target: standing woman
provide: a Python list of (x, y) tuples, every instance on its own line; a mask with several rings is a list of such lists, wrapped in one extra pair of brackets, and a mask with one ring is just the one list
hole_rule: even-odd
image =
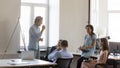
[(86, 28), (85, 26), (87, 34), (85, 35), (84, 39), (84, 43), (82, 47), (80, 45), (79, 50), (83, 51), (82, 52), (81, 57), (78, 59), (77, 64), (77, 68), (80, 68), (81, 66), (81, 62), (82, 64), (83, 60), (87, 60), (88, 58), (94, 54), (94, 49), (96, 42), (96, 34), (92, 31), (94, 31), (94, 29), (92, 25), (86, 25)]
[(30, 27), (29, 32), (29, 41), (28, 50), (33, 51), (34, 51), (35, 57), (37, 59), (41, 58), (40, 57), (39, 46), (39, 41), (43, 41), (43, 39), (41, 37), (42, 34), (45, 29), (45, 26), (43, 25), (41, 31), (39, 27), (42, 25), (42, 21), (44, 19), (40, 16), (37, 16), (35, 19), (34, 24)]

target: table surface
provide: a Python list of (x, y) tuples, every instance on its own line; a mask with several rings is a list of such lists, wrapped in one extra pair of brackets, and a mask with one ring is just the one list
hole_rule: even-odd
[(0, 59), (0, 68), (1, 68), (5, 67), (3, 68), (8, 67), (26, 67), (39, 66), (54, 66), (58, 64), (52, 62), (41, 60), (36, 59), (32, 60), (28, 60), (14, 59)]
[(120, 60), (120, 54), (114, 55), (112, 54), (114, 53), (110, 53), (109, 57), (107, 58), (109, 59), (116, 60)]
[[(107, 58), (109, 59), (116, 60), (120, 60), (120, 54), (118, 54), (115, 56), (114, 57), (113, 53), (110, 53), (109, 57)], [(81, 52), (72, 52), (73, 55), (76, 55), (80, 56), (81, 54)], [(93, 57), (96, 57), (100, 54), (96, 55), (93, 55)]]

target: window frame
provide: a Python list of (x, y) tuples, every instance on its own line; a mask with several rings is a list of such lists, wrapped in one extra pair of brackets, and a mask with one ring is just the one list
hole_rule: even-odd
[[(91, 0), (91, 6), (92, 6), (92, 3), (94, 3), (94, 5), (97, 5), (98, 4), (99, 5), (99, 10), (98, 13), (97, 12), (93, 12), (93, 9), (97, 9), (97, 7), (96, 6), (91, 7), (91, 18), (92, 18), (92, 16), (93, 14), (92, 13), (96, 13), (97, 16), (98, 16), (98, 19), (94, 18), (93, 19), (95, 19), (95, 23), (94, 20), (91, 19), (90, 21), (91, 21), (91, 23), (95, 27), (96, 35), (98, 33), (99, 36), (99, 32), (101, 32), (102, 31), (102, 34), (104, 32), (105, 33), (104, 36), (101, 36), (101, 37), (104, 37), (104, 36), (109, 36), (109, 30), (110, 28), (109, 28), (109, 15), (110, 13), (120, 13), (120, 9), (119, 8), (117, 9), (116, 10), (114, 9), (113, 10), (109, 8), (109, 6), (108, 6), (108, 0), (98, 0), (99, 3), (96, 2), (97, 0)], [(111, 40), (111, 39), (109, 41), (115, 41), (115, 40)], [(100, 16), (102, 16), (103, 18), (100, 18)], [(101, 21), (101, 20), (106, 20), (106, 21)], [(103, 31), (103, 30), (106, 30), (106, 31)], [(92, 1), (94, 1), (94, 2), (92, 2)], [(94, 2), (96, 2), (95, 4)], [(94, 8), (94, 7), (96, 7), (96, 8)], [(107, 22), (106, 24), (105, 22)], [(99, 31), (98, 29), (100, 29)], [(99, 15), (101, 15), (99, 16)], [(103, 29), (103, 28), (105, 28)], [(101, 11), (101, 12), (100, 12)], [(104, 14), (103, 13), (104, 13)], [(105, 19), (104, 19), (105, 18)], [(94, 23), (93, 22), (94, 22)], [(102, 27), (102, 28), (101, 27)], [(98, 31), (98, 32), (97, 32)], [(119, 41), (119, 40), (118, 40)]]
[[(108, 23), (109, 25), (109, 14), (114, 13), (120, 13), (120, 10), (108, 10)], [(111, 40), (111, 39), (108, 41), (115, 42), (120, 42), (119, 40)], [(108, 24), (108, 34), (109, 36), (109, 28), (110, 30), (109, 26)]]

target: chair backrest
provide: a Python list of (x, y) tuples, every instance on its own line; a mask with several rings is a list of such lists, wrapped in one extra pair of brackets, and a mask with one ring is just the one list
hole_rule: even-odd
[(53, 47), (47, 47), (47, 55), (50, 54), (51, 48)]
[(56, 46), (52, 46), (49, 52), (50, 53), (52, 53), (56, 48)]
[(53, 47), (47, 47), (47, 55), (48, 55), (53, 52), (56, 48), (56, 46), (51, 46)]
[(56, 62), (57, 64), (56, 68), (70, 68), (70, 64), (71, 64), (73, 58), (58, 58)]
[(47, 47), (46, 56), (45, 55), (44, 60), (47, 60), (48, 62), (48, 55), (50, 54), (51, 48), (52, 47)]

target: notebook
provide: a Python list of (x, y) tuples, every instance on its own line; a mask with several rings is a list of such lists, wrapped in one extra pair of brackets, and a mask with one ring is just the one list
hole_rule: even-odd
[(24, 60), (34, 60), (35, 59), (34, 55), (34, 51), (22, 51), (21, 54), (21, 59)]

